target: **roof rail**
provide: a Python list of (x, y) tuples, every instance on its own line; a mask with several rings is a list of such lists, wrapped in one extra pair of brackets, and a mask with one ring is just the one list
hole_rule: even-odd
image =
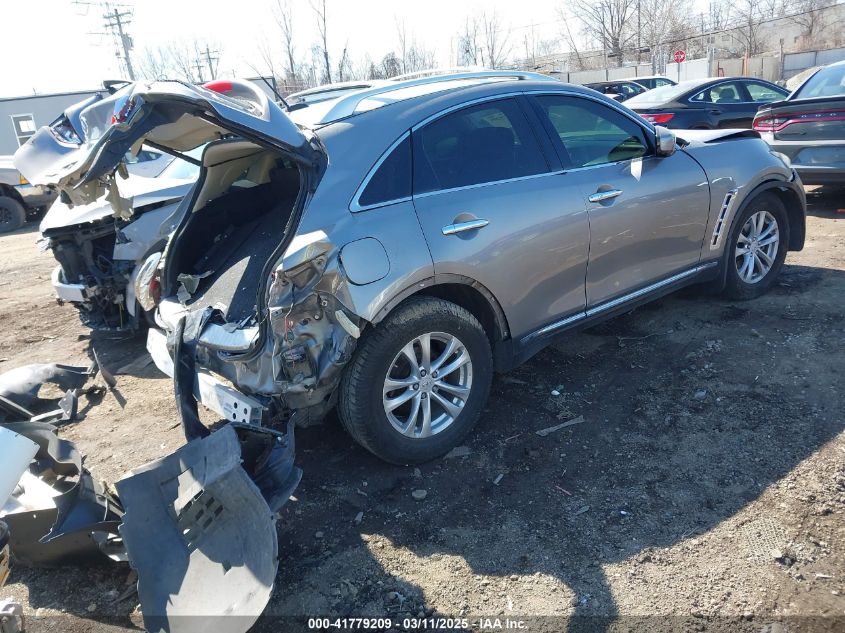
[(545, 81), (559, 81), (558, 79), (538, 73), (522, 71), (484, 70), (482, 71), (460, 72), (392, 81), (376, 84), (369, 88), (354, 91), (350, 94), (340, 97), (322, 117), (319, 123), (323, 124), (335, 121), (353, 115), (360, 103), (367, 99), (403, 89), (418, 86), (454, 81), (477, 79), (507, 79)]
[(453, 67), (449, 67), (425, 69), (389, 78), (389, 81), (398, 82), (418, 78), (435, 76), (447, 74), (452, 74), (474, 72), (488, 72), (491, 70), (480, 66), (457, 66)]

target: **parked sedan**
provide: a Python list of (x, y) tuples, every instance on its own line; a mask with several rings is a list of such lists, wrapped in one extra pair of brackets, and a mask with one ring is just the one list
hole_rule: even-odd
[(629, 81), (622, 80), (616, 81), (599, 82), (584, 84), (587, 87), (607, 95), (616, 100), (621, 102), (643, 93), (647, 90), (644, 86), (634, 81)]
[(784, 88), (760, 79), (748, 78), (711, 78), (685, 81), (672, 86), (666, 86), (645, 92), (628, 100), (625, 104), (651, 123), (671, 128), (682, 129), (750, 128), (759, 106), (783, 99), (789, 93)]
[(803, 248), (806, 198), (794, 172), (752, 131), (693, 132), (679, 145), (671, 131), (649, 124), (622, 105), (591, 90), (520, 71), (486, 71), (418, 78), (339, 94), (334, 98), (287, 111), (248, 82), (220, 81), (219, 92), (181, 82), (138, 82), (83, 110), (81, 128), (42, 128), (16, 155), (16, 165), (34, 182), (50, 182), (81, 203), (108, 185), (125, 149), (144, 139), (180, 152), (205, 143), (200, 176), (163, 257), (137, 277), (136, 294), (157, 305), (156, 320), (170, 338), (151, 328), (147, 344), (158, 367), (173, 374), (185, 436), (192, 440), (208, 434), (198, 415), (196, 398), (230, 420), (256, 424), (275, 411), (293, 411), (293, 421), (308, 422), (335, 407), (350, 437), (386, 461), (405, 464), (426, 461), (447, 452), (463, 440), (483, 414), (494, 372), (516, 367), (563, 334), (610, 317), (684, 286), (704, 282), (738, 300), (759, 296), (774, 284), (788, 250)]
[(754, 127), (769, 144), (771, 148), (787, 156), (805, 184), (817, 185), (834, 184), (845, 184), (845, 61), (819, 69), (786, 99), (761, 108), (754, 120)]
[(634, 82), (641, 85), (649, 90), (665, 86), (677, 85), (677, 82), (664, 76), (654, 75), (656, 76), (647, 76), (626, 78), (626, 81)]

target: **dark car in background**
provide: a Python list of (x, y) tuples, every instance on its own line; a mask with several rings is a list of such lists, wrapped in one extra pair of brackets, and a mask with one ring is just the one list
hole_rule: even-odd
[(616, 81), (599, 82), (584, 84), (587, 87), (611, 97), (618, 101), (625, 101), (637, 95), (644, 93), (647, 89), (638, 83), (633, 81), (620, 80)]
[(670, 128), (685, 129), (750, 128), (759, 107), (775, 101), (780, 101), (788, 95), (787, 90), (768, 81), (754, 78), (733, 77), (729, 78), (713, 78), (684, 81), (672, 86), (666, 86), (645, 92), (626, 101), (626, 105), (652, 123)]
[(625, 81), (635, 82), (649, 90), (665, 86), (677, 85), (677, 82), (664, 76), (655, 75), (656, 76), (631, 77), (626, 79)]
[(845, 60), (822, 68), (812, 75), (786, 99), (761, 108), (754, 120), (753, 126), (769, 144), (772, 149), (787, 156), (805, 184), (818, 185), (845, 184)]

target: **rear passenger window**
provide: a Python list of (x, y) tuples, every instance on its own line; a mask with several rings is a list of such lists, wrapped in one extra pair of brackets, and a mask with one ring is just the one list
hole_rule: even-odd
[(393, 150), (377, 169), (365, 187), (359, 198), (358, 203), (361, 207), (376, 205), (411, 197), (411, 150), (410, 135), (407, 135)]
[(515, 101), (508, 99), (469, 107), (447, 115), (414, 132), (414, 194), (511, 179), (548, 172), (549, 168), (526, 118)]
[(536, 98), (560, 140), (563, 158), (568, 156), (570, 167), (575, 168), (593, 166), (646, 156), (650, 150), (642, 127), (629, 118), (607, 106), (588, 99), (562, 96), (542, 96)]

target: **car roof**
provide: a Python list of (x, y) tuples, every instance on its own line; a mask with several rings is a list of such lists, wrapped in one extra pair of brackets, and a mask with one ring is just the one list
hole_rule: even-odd
[[(476, 86), (518, 82), (536, 82), (563, 85), (560, 81), (550, 76), (537, 73), (518, 71), (499, 71), (484, 70), (480, 71), (440, 73), (423, 76), (419, 73), (390, 80), (379, 80), (368, 82), (332, 84), (291, 95), (290, 117), (299, 124), (314, 128), (345, 119), (360, 113), (381, 108), (388, 105), (448, 91)], [(437, 71), (426, 71), (433, 74)]]

